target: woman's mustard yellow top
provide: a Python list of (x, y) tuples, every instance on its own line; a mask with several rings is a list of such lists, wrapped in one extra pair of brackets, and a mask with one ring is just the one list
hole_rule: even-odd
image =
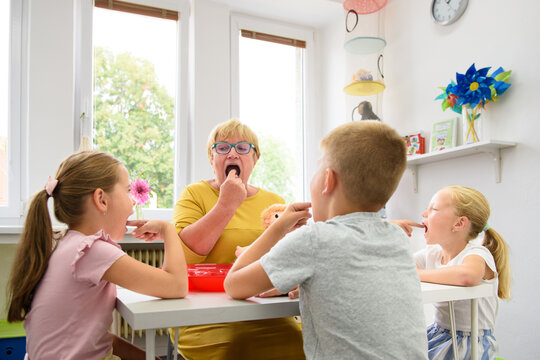
[[(304, 359), (301, 331), (293, 318), (275, 319), (184, 327), (179, 328), (179, 352), (186, 360), (215, 359)], [(272, 204), (284, 202), (283, 198), (273, 193), (260, 189), (256, 194), (245, 199), (223, 231), (211, 252), (205, 256), (198, 255), (182, 243), (186, 259), (188, 264), (201, 263), (233, 263), (236, 258), (235, 254), (236, 246), (248, 246), (264, 231), (260, 216), (262, 211)], [(219, 197), (219, 192), (205, 181), (189, 185), (185, 188), (175, 206), (172, 220), (179, 234), (184, 228), (200, 219), (214, 207)], [(174, 343), (174, 329), (169, 329), (171, 339)]]
[[(245, 199), (226, 226), (211, 252), (205, 256), (199, 255), (182, 243), (186, 258), (188, 264), (205, 263), (233, 263), (236, 258), (235, 254), (236, 246), (246, 246), (250, 244), (260, 236), (264, 230), (261, 219), (261, 212), (274, 203), (284, 203), (283, 198), (273, 193), (260, 189), (256, 194)], [(185, 188), (175, 206), (173, 216), (173, 222), (179, 234), (186, 227), (196, 222), (210, 211), (217, 203), (220, 193), (205, 181), (189, 185)]]

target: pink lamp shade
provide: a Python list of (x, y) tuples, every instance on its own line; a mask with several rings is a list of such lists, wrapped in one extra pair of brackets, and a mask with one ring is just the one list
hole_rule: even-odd
[(387, 4), (387, 0), (344, 0), (343, 6), (347, 11), (354, 10), (358, 14), (368, 14), (373, 13), (380, 10)]

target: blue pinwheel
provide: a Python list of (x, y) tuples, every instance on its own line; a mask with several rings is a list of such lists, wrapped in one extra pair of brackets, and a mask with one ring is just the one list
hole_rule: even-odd
[(457, 84), (447, 91), (457, 96), (457, 104), (461, 105), (470, 104), (471, 108), (474, 108), (481, 103), (482, 108), (486, 102), (492, 100), (492, 92), (490, 87), (495, 84), (495, 79), (492, 77), (487, 75), (490, 67), (486, 67), (478, 70), (476, 70), (474, 62), (469, 68), (465, 74), (456, 73), (456, 78)]
[(443, 111), (449, 108), (456, 112), (460, 113), (463, 106), (467, 106), (473, 109), (480, 107), (484, 107), (487, 102), (492, 101), (497, 101), (499, 96), (503, 94), (511, 85), (509, 81), (512, 70), (506, 71), (501, 67), (496, 70), (492, 74), (488, 74), (491, 67), (486, 67), (478, 70), (477, 71), (474, 62), (464, 74), (456, 73), (456, 82), (452, 81), (445, 87), (440, 88), (444, 92), (435, 98), (437, 100), (442, 100), (442, 107)]
[(462, 112), (468, 126), (466, 137), (472, 136), (472, 142), (480, 141), (474, 126), (475, 120), (479, 118), (481, 114), (481, 109), (490, 101), (497, 101), (499, 96), (501, 95), (511, 86), (509, 82), (511, 71), (505, 71), (501, 66), (491, 74), (488, 74), (490, 67), (486, 67), (478, 70), (477, 71), (474, 62), (464, 74), (456, 73), (456, 82), (452, 81), (447, 87), (440, 89), (444, 92), (435, 98), (442, 101), (442, 107), (443, 111), (449, 108), (456, 112)]

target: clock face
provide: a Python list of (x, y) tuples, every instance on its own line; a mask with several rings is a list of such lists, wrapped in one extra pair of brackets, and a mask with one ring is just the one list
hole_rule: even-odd
[(456, 21), (464, 12), (468, 4), (468, 0), (433, 0), (432, 5), (431, 12), (432, 16), (436, 23), (443, 25), (448, 25)]

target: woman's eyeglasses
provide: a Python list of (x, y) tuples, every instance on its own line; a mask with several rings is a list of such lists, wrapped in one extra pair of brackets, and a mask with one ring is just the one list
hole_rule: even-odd
[(256, 147), (253, 144), (246, 142), (235, 143), (233, 144), (225, 142), (219, 142), (213, 144), (213, 149), (215, 149), (216, 153), (223, 155), (228, 154), (231, 150), (234, 147), (236, 151), (239, 155), (245, 155), (249, 153), (251, 149)]

